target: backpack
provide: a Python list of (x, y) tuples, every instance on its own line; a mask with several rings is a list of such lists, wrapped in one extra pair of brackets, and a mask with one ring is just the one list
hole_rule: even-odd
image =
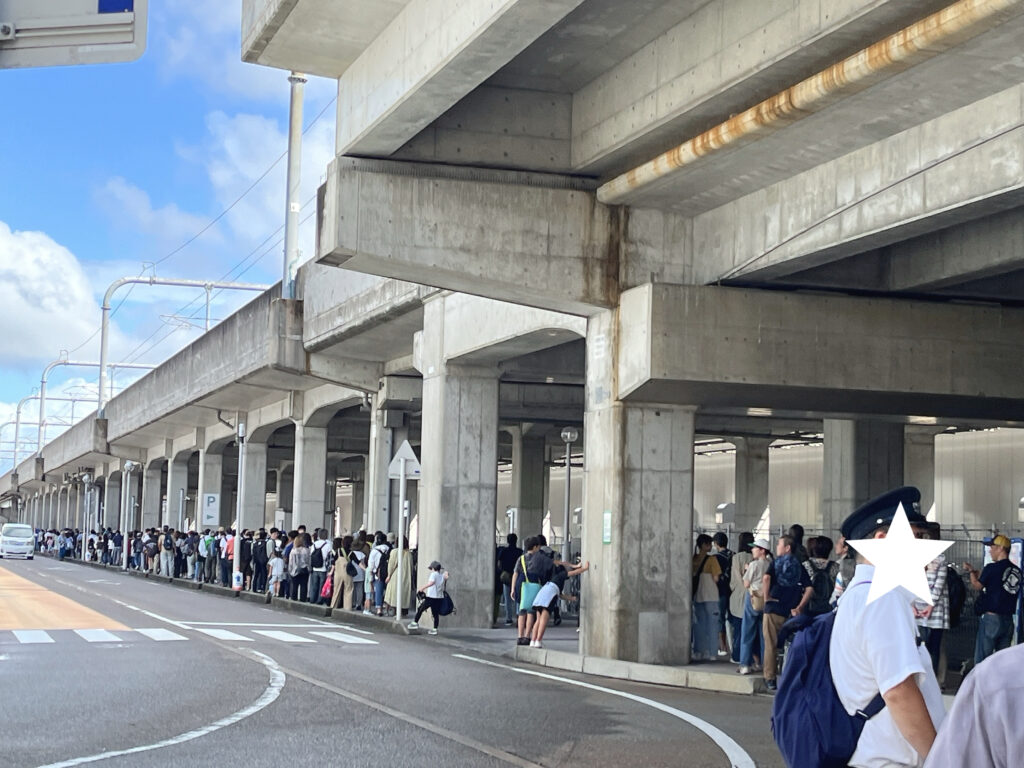
[(961, 575), (951, 566), (947, 566), (947, 582), (949, 617), (949, 625), (951, 629), (959, 626), (962, 610), (966, 601), (966, 590)]
[(381, 581), (386, 580), (388, 576), (389, 562), (391, 547), (383, 545), (379, 562), (376, 578)]
[(854, 752), (865, 723), (886, 707), (880, 693), (862, 710), (851, 716), (846, 711), (835, 688), (830, 667), (830, 641), (836, 614), (831, 611), (816, 618), (795, 634), (786, 656), (786, 660), (772, 707), (771, 723), (774, 739), (788, 768), (845, 768)]
[(778, 558), (775, 562), (775, 578), (778, 586), (786, 588), (790, 588), (798, 586), (800, 579), (800, 572), (802, 567), (798, 559), (794, 555), (789, 555), (791, 556)]
[(172, 537), (166, 534), (165, 534), (163, 538), (163, 549), (169, 551), (174, 549), (174, 541)]
[(146, 554), (152, 557), (156, 555), (158, 551), (157, 543), (153, 540), (151, 540), (145, 544), (145, 550)]
[(808, 613), (815, 616), (831, 612), (830, 598), (834, 589), (834, 580), (830, 574), (831, 563), (820, 569), (816, 568), (809, 559), (810, 568), (812, 572), (811, 583), (814, 591), (807, 607)]
[(311, 557), (311, 566), (315, 569), (324, 568), (323, 546), (318, 547), (315, 543), (312, 548)]
[(184, 554), (188, 557), (191, 557), (195, 555), (195, 548), (193, 540), (191, 538), (187, 538), (183, 547)]
[(267, 548), (264, 541), (257, 540), (253, 546), (253, 559), (258, 565), (265, 566), (268, 560)]
[(731, 595), (731, 570), (733, 553), (729, 550), (726, 550), (715, 553), (715, 556), (719, 561), (721, 572), (717, 583), (719, 595), (723, 597), (727, 597)]

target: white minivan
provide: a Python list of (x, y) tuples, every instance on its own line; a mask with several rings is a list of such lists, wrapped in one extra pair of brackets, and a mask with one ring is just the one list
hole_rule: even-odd
[(28, 525), (17, 523), (5, 523), (0, 530), (0, 558), (22, 557), (32, 561), (34, 554), (34, 545), (35, 541), (33, 529)]

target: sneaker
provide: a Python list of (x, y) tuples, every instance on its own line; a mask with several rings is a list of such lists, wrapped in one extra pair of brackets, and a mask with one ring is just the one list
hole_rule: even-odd
[(730, 652), (727, 650), (720, 650), (716, 653), (718, 657), (724, 657), (730, 655)]
[(428, 630), (428, 635), (437, 635), (439, 630), (431, 628), (433, 629)]
[(505, 623), (505, 626), (511, 626), (515, 623), (512, 620), (506, 619), (504, 623)]
[(543, 648), (542, 642), (540, 641), (535, 641), (533, 647), (538, 648), (538, 649)]
[(702, 653), (695, 652), (691, 654), (691, 663), (697, 663), (706, 661), (709, 658)]
[(525, 646), (530, 645), (531, 642), (529, 638), (525, 637), (519, 637), (517, 640), (517, 646)]
[(750, 667), (751, 671), (754, 672), (762, 672), (763, 668), (761, 664), (754, 662)]
[(372, 611), (364, 609), (363, 612), (362, 610), (363, 615), (369, 615), (367, 616), (374, 615)]
[(773, 693), (777, 691), (777, 682), (774, 680), (765, 680), (765, 686), (768, 691)]
[(529, 644), (529, 647), (534, 648), (538, 646), (538, 645), (537, 641), (533, 640), (531, 640)]
[(417, 621), (412, 621), (407, 625), (408, 629), (413, 630), (419, 629)]
[(743, 675), (748, 675), (752, 674), (753, 670), (750, 666), (740, 666), (737, 671), (738, 674)]

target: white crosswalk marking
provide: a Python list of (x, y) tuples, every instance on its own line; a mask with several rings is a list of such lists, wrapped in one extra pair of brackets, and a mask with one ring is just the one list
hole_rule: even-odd
[(220, 629), (196, 628), (196, 630), (216, 639), (223, 640), (253, 642), (253, 639), (227, 630)]
[(188, 638), (184, 636), (163, 628), (148, 628), (144, 629), (137, 629), (135, 631), (155, 641), (186, 641)]
[(316, 641), (311, 639), (283, 631), (275, 630), (252, 630), (257, 634), (273, 639), (291, 643), (315, 643)]
[(73, 631), (88, 642), (92, 643), (97, 642), (120, 642), (121, 638), (106, 630), (100, 629), (82, 629)]
[(349, 644), (377, 645), (377, 641), (367, 639), (359, 637), (354, 637), (338, 631), (315, 631), (310, 633), (312, 634), (321, 637), (338, 641)]
[(14, 637), (21, 643), (26, 644), (54, 643), (54, 639), (45, 631), (41, 630), (13, 630)]

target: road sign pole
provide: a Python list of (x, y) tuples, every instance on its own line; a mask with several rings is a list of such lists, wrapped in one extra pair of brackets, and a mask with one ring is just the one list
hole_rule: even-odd
[(233, 551), (232, 584), (234, 591), (242, 591), (244, 578), (240, 568), (240, 535), (243, 528), (243, 517), (245, 502), (245, 460), (246, 450), (245, 427), (244, 422), (239, 422), (237, 429), (238, 455), (236, 524), (234, 536), (232, 542)]
[(399, 556), (396, 575), (398, 580), (396, 594), (396, 621), (401, 623), (404, 585), (403, 578), (404, 543), (405, 539), (405, 527), (404, 514), (406, 491), (406, 457), (400, 457), (399, 498), (399, 522), (398, 545)]

